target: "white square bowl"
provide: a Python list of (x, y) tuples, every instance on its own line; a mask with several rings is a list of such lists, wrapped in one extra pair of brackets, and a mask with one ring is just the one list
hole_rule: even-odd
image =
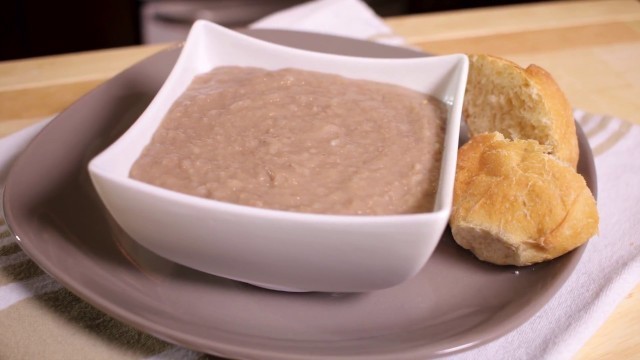
[[(124, 135), (89, 163), (89, 173), (100, 197), (118, 224), (135, 240), (152, 251), (175, 262), (212, 274), (276, 290), (295, 291), (360, 292), (390, 287), (409, 279), (423, 267), (436, 247), (447, 224), (451, 209), (462, 104), (468, 69), (468, 58), (462, 54), (404, 59), (382, 59), (352, 57), (311, 52), (273, 44), (238, 33), (206, 21), (197, 21), (192, 28), (180, 57), (163, 86), (145, 111)], [(157, 187), (129, 178), (129, 171), (173, 103), (188, 86), (195, 76), (222, 65), (254, 66), (273, 70), (291, 67), (401, 85), (437, 97), (448, 105), (441, 171), (434, 212), (384, 216), (352, 216), (311, 214), (256, 208), (197, 197)]]

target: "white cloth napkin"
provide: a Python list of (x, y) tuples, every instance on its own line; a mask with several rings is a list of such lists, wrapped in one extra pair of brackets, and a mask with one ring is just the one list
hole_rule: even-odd
[[(636, 221), (640, 196), (640, 160), (640, 127), (613, 117), (589, 114), (576, 109), (575, 116), (585, 131), (595, 156), (599, 187), (598, 206), (601, 218), (600, 235), (590, 240), (582, 260), (561, 291), (535, 316), (519, 328), (492, 343), (449, 357), (455, 359), (569, 359), (578, 351), (608, 317), (617, 305), (640, 281), (640, 223)], [(317, 0), (288, 9), (269, 16), (253, 24), (257, 28), (280, 28), (319, 32), (397, 44), (403, 43), (366, 4), (359, 0)], [(43, 122), (0, 140), (0, 188), (4, 180), (10, 163), (43, 126)], [(199, 359), (198, 353), (174, 346), (165, 352), (157, 355), (152, 359)]]
[(315, 0), (292, 7), (282, 11), (271, 14), (251, 24), (249, 28), (282, 29), (314, 32), (348, 37), (371, 40), (392, 45), (402, 45), (406, 42), (400, 37), (395, 35), (392, 31), (376, 14), (369, 6), (359, 0)]

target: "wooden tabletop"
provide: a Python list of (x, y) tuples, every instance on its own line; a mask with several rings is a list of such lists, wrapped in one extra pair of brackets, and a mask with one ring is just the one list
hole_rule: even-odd
[[(476, 52), (500, 55), (523, 65), (535, 63), (547, 69), (556, 79), (574, 106), (593, 113), (608, 114), (640, 124), (640, 2), (633, 0), (565, 1), (396, 17), (386, 19), (387, 24), (412, 45), (433, 53)], [(0, 137), (16, 131), (45, 117), (58, 113), (91, 89), (140, 60), (170, 45), (166, 44), (113, 49), (13, 61), (0, 62)], [(575, 359), (627, 359), (640, 357), (640, 288), (639, 285), (617, 308), (607, 321), (576, 356)]]

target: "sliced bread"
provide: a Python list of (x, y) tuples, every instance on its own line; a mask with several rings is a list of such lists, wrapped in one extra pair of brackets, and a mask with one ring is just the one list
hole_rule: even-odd
[(535, 65), (530, 65), (526, 69), (508, 60), (489, 55), (469, 54), (470, 66), (463, 110), (463, 116), (471, 136), (496, 131), (511, 139), (532, 139), (547, 147), (548, 151), (562, 161), (576, 168), (579, 156), (575, 125), (570, 104), (562, 91), (548, 72)]
[(452, 214), (450, 221), (453, 237), (458, 244), (472, 252), (478, 258), (495, 264), (524, 266), (558, 257), (583, 244), (597, 232), (599, 219), (595, 201), (583, 178), (571, 167), (548, 153), (549, 147), (532, 140), (507, 140), (502, 134), (495, 132), (475, 136), (459, 149)]

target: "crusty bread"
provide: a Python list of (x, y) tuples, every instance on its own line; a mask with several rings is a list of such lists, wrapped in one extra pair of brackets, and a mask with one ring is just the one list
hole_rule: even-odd
[(507, 140), (502, 134), (495, 132), (475, 136), (459, 149), (454, 192), (453, 208), (450, 223), (455, 241), (481, 259), (495, 264), (523, 266), (552, 259), (564, 254), (584, 243), (597, 232), (599, 220), (595, 201), (583, 178), (571, 167), (546, 153), (549, 147), (530, 140)]
[(488, 55), (469, 55), (470, 66), (463, 110), (463, 115), (471, 136), (487, 132), (497, 131), (512, 139), (532, 139), (549, 146), (550, 153), (575, 168), (579, 157), (575, 125), (570, 104), (564, 94), (549, 73), (534, 64), (525, 69), (508, 60)]

